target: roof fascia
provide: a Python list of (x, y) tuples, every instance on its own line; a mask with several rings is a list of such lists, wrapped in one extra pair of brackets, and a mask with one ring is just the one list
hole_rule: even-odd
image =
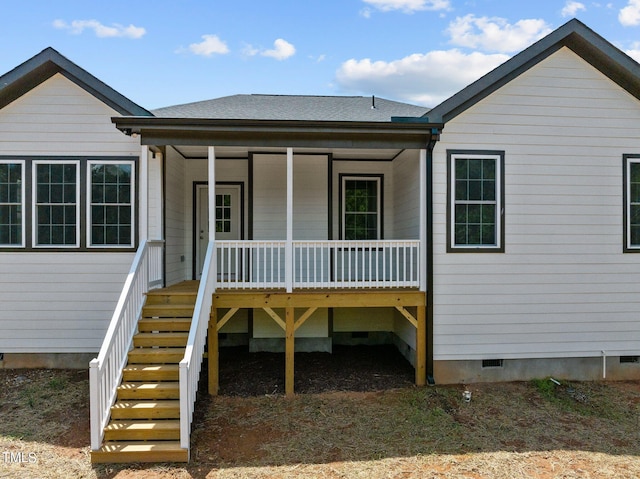
[(634, 96), (640, 100), (640, 65), (613, 45), (578, 20), (574, 18), (548, 35), (434, 108), (427, 113), (429, 117), (446, 123), (475, 104), (500, 88), (562, 48), (567, 47)]
[(54, 48), (49, 47), (20, 65), (0, 77), (0, 108), (4, 107), (56, 74), (59, 73), (122, 115), (151, 116), (150, 112), (130, 100), (57, 52)]

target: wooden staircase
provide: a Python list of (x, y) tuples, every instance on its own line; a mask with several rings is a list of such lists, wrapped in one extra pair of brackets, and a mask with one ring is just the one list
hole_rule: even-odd
[(165, 462), (188, 462), (188, 450), (180, 447), (179, 363), (183, 358), (197, 294), (197, 292), (167, 289), (149, 291), (138, 327), (138, 332), (133, 339), (133, 348), (128, 354), (128, 362), (124, 369), (122, 382), (117, 391), (117, 399), (111, 410), (111, 419), (104, 431), (104, 443), (100, 450), (91, 452), (92, 463)]

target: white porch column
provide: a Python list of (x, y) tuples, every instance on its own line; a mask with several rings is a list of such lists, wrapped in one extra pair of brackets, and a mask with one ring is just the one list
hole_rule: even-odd
[[(216, 189), (215, 166), (215, 148), (211, 145), (208, 149), (208, 233), (208, 241), (215, 244), (216, 218)], [(217, 279), (217, 255), (215, 249), (214, 249), (211, 260), (212, 277), (213, 285), (213, 289), (215, 292), (216, 287), (215, 283)]]
[(139, 238), (141, 243), (148, 239), (148, 217), (149, 213), (148, 208), (148, 199), (149, 189), (148, 185), (149, 149), (148, 145), (141, 145), (139, 176), (139, 186), (140, 190), (139, 195)]
[(289, 147), (287, 150), (287, 194), (286, 217), (286, 235), (285, 258), (285, 286), (287, 292), (291, 292), (293, 287), (293, 274), (294, 270), (293, 265), (293, 219), (293, 148)]
[(420, 258), (419, 266), (420, 282), (420, 291), (427, 291), (427, 274), (426, 261), (430, 260), (427, 256), (426, 208), (427, 190), (426, 166), (427, 160), (427, 153), (426, 149), (421, 149), (419, 155), (419, 182), (420, 186), (419, 215), (419, 222)]

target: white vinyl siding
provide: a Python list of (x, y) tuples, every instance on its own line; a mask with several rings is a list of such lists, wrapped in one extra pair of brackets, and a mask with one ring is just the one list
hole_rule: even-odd
[(394, 212), (393, 239), (419, 239), (419, 228), (420, 196), (419, 152), (416, 150), (406, 150), (393, 160), (393, 178)]
[(171, 285), (191, 278), (187, 273), (187, 266), (192, 263), (186, 260), (186, 240), (185, 225), (186, 219), (191, 217), (191, 211), (187, 214), (185, 199), (185, 160), (172, 148), (168, 147), (166, 153), (166, 196), (165, 200), (166, 214), (165, 244), (166, 252), (166, 284)]
[[(607, 355), (637, 355), (640, 342), (638, 319), (640, 312), (640, 255), (623, 254), (623, 197), (621, 160), (624, 153), (640, 151), (637, 127), (640, 123), (640, 102), (565, 47), (447, 123), (434, 152), (434, 360), (448, 360), (574, 357), (599, 357), (604, 349)], [(447, 149), (505, 150), (505, 254), (448, 254), (446, 250)]]
[[(61, 252), (39, 251), (0, 252), (0, 352), (7, 353), (50, 352), (98, 352), (134, 256), (134, 252), (85, 252), (67, 249)], [(140, 154), (139, 140), (125, 136), (112, 125), (111, 118), (118, 113), (60, 74), (56, 74), (0, 110), (0, 156), (9, 162), (13, 158), (51, 158), (50, 163), (66, 157), (80, 158), (113, 156), (135, 160)], [(33, 208), (33, 194), (24, 200), (29, 217), (24, 217), (24, 223), (32, 221)], [(29, 174), (25, 161), (24, 184), (33, 182), (33, 174)], [(32, 235), (23, 238), (31, 247)]]
[(25, 205), (25, 165), (24, 161), (8, 160), (0, 160), (0, 247), (23, 247), (25, 244), (25, 223), (24, 219)]
[(17, 352), (98, 352), (135, 253), (114, 253), (22, 252), (18, 253), (0, 252), (0, 305), (0, 327), (2, 331), (0, 338), (0, 352), (8, 353)]

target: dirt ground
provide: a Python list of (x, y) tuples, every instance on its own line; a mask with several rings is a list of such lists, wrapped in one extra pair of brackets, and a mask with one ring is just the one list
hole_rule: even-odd
[[(413, 387), (413, 368), (391, 347), (337, 348), (334, 354), (296, 354), (296, 398), (284, 398), (284, 359), (282, 354), (250, 354), (237, 350), (222, 351), (220, 397), (201, 394), (195, 413), (190, 464), (90, 465), (88, 383), (86, 371), (0, 370), (0, 478), (40, 479), (51, 478), (130, 479), (279, 478), (463, 478), (467, 479), (640, 478), (640, 382), (607, 382), (554, 384), (547, 379), (532, 382), (422, 387)], [(473, 393), (470, 403), (461, 397), (464, 389)]]

